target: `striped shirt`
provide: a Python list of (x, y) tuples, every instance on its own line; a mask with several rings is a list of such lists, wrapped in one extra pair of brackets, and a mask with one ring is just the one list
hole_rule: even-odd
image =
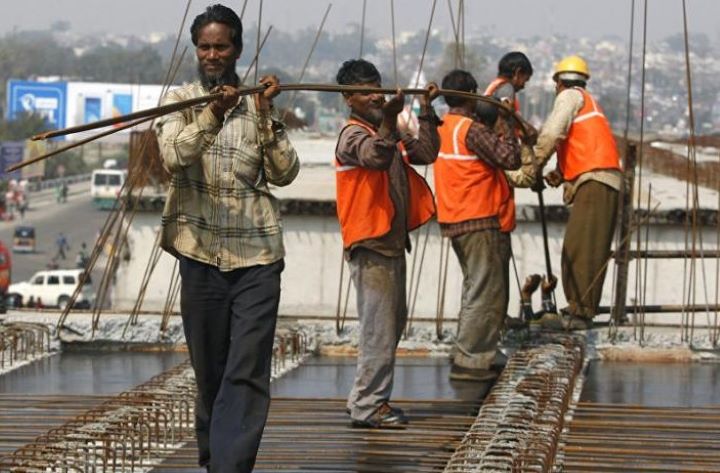
[[(272, 263), (284, 257), (284, 250), (278, 201), (269, 191), (268, 184), (283, 186), (293, 182), (299, 171), (298, 157), (277, 117), (257, 111), (252, 95), (241, 98), (237, 106), (227, 112), (223, 121), (218, 120), (207, 106), (199, 105), (161, 117), (157, 125), (161, 156), (172, 177), (162, 218), (161, 246), (168, 252), (218, 267), (222, 271)], [(198, 81), (171, 91), (163, 99), (164, 105), (208, 94)]]

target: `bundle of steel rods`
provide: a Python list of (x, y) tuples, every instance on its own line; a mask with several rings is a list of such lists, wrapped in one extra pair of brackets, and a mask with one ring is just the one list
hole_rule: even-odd
[[(55, 427), (8, 455), (0, 458), (0, 471), (21, 472), (128, 472), (139, 471), (159, 462), (193, 438), (194, 400), (196, 391), (193, 371), (188, 361), (159, 375), (130, 391), (124, 392), (107, 400), (76, 416), (59, 427)], [(273, 378), (297, 364), (307, 355), (308, 339), (304, 334), (294, 330), (281, 330), (276, 337), (273, 352)]]
[(554, 462), (558, 438), (563, 428), (564, 419), (575, 385), (575, 380), (581, 369), (584, 357), (583, 343), (572, 337), (560, 337), (553, 343), (521, 349), (512, 356), (498, 381), (484, 402), (475, 422), (445, 468), (445, 473), (500, 472), (550, 472)]
[(22, 323), (4, 323), (0, 324), (0, 370), (4, 370), (9, 369), (18, 364), (26, 362), (47, 354), (50, 350), (50, 335), (48, 327), (42, 324)]

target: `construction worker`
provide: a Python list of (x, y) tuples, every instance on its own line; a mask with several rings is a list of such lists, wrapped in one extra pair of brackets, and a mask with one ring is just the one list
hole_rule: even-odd
[[(498, 76), (485, 88), (484, 95), (494, 98), (510, 106), (516, 113), (520, 113), (520, 102), (517, 95), (525, 86), (532, 76), (533, 68), (529, 59), (523, 52), (513, 51), (503, 55), (498, 64)], [(519, 170), (505, 171), (504, 175), (510, 186), (510, 197), (500, 209), (500, 228), (502, 232), (510, 233), (516, 228), (514, 188), (528, 188), (538, 185), (535, 161), (532, 148), (537, 138), (537, 131), (527, 123), (525, 133), (516, 132), (517, 136), (521, 138), (521, 166)], [(499, 114), (498, 108), (487, 103), (477, 102), (476, 113), (480, 121), (487, 126), (494, 128)], [(534, 286), (536, 289), (539, 283), (535, 285), (536, 275), (532, 275), (528, 279), (525, 286), (521, 292), (521, 301), (527, 304), (532, 294), (528, 288)], [(552, 291), (556, 283), (556, 279), (552, 276), (548, 276), (543, 285), (544, 289)], [(531, 309), (523, 314), (526, 319), (532, 313)]]
[[(509, 185), (502, 171), (518, 169), (521, 163), (518, 140), (503, 120), (497, 120), (499, 134), (475, 119), (476, 104), (475, 100), (446, 96), (445, 100), (450, 108), (438, 130), (441, 138), (441, 148), (434, 169), (438, 216), (442, 235), (451, 239), (452, 246), (463, 272), (462, 302), (450, 376), (452, 380), (491, 381), (497, 374), (491, 369), (507, 307), (510, 248), (509, 233), (500, 231), (499, 211), (510, 197)], [(476, 93), (478, 83), (469, 72), (454, 69), (444, 77), (441, 88)]]
[(540, 166), (544, 166), (553, 153), (557, 152), (557, 167), (544, 178), (554, 188), (564, 182), (564, 203), (572, 205), (565, 233), (561, 259), (562, 283), (568, 306), (558, 314), (545, 313), (541, 320), (542, 326), (550, 329), (583, 330), (591, 328), (600, 301), (606, 266), (615, 229), (618, 195), (622, 182), (621, 167), (615, 141), (608, 121), (594, 98), (586, 89), (590, 74), (586, 62), (578, 56), (570, 56), (563, 59), (556, 65), (553, 79), (556, 84), (556, 97), (552, 111), (542, 128), (535, 147), (535, 154)]
[[(517, 95), (525, 86), (532, 76), (533, 72), (532, 64), (526, 55), (518, 51), (511, 51), (503, 56), (498, 63), (498, 75), (486, 88), (484, 94), (507, 104), (513, 108), (516, 113), (520, 113), (520, 102)], [(537, 130), (526, 125), (527, 129), (521, 134), (518, 130), (515, 134), (521, 138), (520, 149), (521, 164), (520, 169), (513, 171), (505, 171), (505, 177), (510, 185), (510, 197), (500, 209), (500, 231), (510, 233), (515, 229), (515, 187), (530, 187), (537, 183), (535, 160), (532, 151), (532, 146), (537, 138)], [(498, 114), (498, 108), (479, 101), (476, 111), (479, 120), (488, 126), (494, 127)], [(517, 124), (505, 113), (509, 130)], [(526, 293), (520, 295), (523, 301), (528, 300), (531, 296)], [(507, 283), (509, 292), (510, 282), (508, 278)]]
[[(345, 255), (357, 293), (357, 306), (360, 328), (356, 377), (346, 405), (354, 428), (377, 428), (407, 424), (407, 419), (403, 411), (390, 405), (396, 349), (407, 320), (405, 250), (411, 250), (408, 232), (427, 222), (435, 213), (433, 197), (427, 182), (408, 164), (428, 165), (435, 161), (439, 147), (438, 120), (430, 103), (437, 95), (437, 85), (429, 84), (427, 95), (420, 97), (419, 134), (418, 139), (397, 130), (397, 117), (404, 105), (404, 95), (399, 93), (387, 101), (381, 93), (357, 93), (343, 94), (350, 111), (350, 119), (340, 133), (336, 149), (336, 175), (337, 207)], [(380, 88), (381, 77), (374, 65), (362, 59), (346, 61), (337, 73), (337, 84)]]
[(190, 28), (198, 65), (198, 80), (169, 91), (163, 98), (164, 105), (222, 91), (222, 96), (204, 105), (177, 111), (162, 117), (158, 124), (158, 142), (163, 163), (172, 176), (163, 213), (160, 246), (177, 259), (181, 281), (180, 308), (184, 331), (197, 386), (195, 425), (199, 465), (214, 473), (250, 473), (253, 469), (270, 405), (271, 364), (285, 252), (278, 202), (268, 186), (288, 186), (299, 173), (300, 163), (280, 117), (273, 105), (273, 98), (280, 93), (276, 76), (264, 76), (259, 81), (267, 87), (255, 96), (240, 96), (242, 82), (235, 72), (243, 49), (241, 19), (232, 9), (215, 3), (196, 16)]

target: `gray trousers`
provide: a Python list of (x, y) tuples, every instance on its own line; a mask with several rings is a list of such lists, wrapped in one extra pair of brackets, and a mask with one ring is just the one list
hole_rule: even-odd
[(349, 262), (351, 276), (357, 292), (357, 307), (360, 326), (357, 367), (354, 385), (349, 395), (347, 404), (352, 420), (366, 420), (372, 416), (384, 402), (389, 401), (393, 385), (396, 348), (401, 337), (407, 320), (406, 289), (406, 265), (404, 255), (399, 257), (387, 257), (366, 248), (355, 248)]
[(510, 235), (494, 229), (471, 232), (451, 239), (453, 249), (458, 258), (463, 274), (463, 283), (461, 309), (458, 318), (458, 327), (454, 353), (454, 363), (465, 368), (489, 369), (495, 355), (502, 325), (508, 309), (510, 242)]
[(563, 288), (570, 313), (577, 316), (591, 318), (595, 315), (600, 302), (610, 250), (615, 230), (618, 200), (618, 191), (597, 181), (586, 181), (576, 192), (565, 232), (561, 260)]

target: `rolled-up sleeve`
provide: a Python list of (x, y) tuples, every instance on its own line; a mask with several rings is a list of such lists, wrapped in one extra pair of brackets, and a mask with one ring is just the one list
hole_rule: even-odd
[(293, 182), (299, 173), (300, 165), (298, 156), (287, 135), (284, 124), (279, 121), (279, 117), (274, 114), (260, 113), (258, 123), (259, 140), (263, 150), (263, 164), (265, 177), (268, 183), (277, 186), (286, 186)]
[(532, 152), (532, 148), (526, 145), (521, 145), (521, 165), (519, 169), (510, 171), (505, 171), (505, 174), (509, 182), (513, 187), (524, 188), (530, 187), (535, 183), (536, 175), (536, 165), (534, 161), (534, 156)]
[(556, 98), (551, 112), (548, 118), (542, 127), (534, 149), (535, 155), (540, 167), (544, 166), (556, 150), (556, 147), (559, 142), (566, 138), (574, 118), (582, 107), (584, 102), (582, 93), (574, 89), (566, 89), (559, 93)]

